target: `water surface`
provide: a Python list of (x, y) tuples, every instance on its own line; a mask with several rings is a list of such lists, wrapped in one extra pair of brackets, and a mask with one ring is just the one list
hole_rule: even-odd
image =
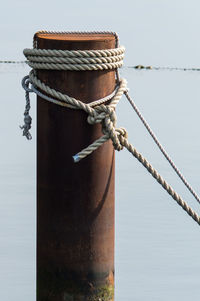
[[(116, 253), (115, 257), (116, 275), (116, 301), (156, 301), (199, 300), (200, 267), (199, 254), (200, 245), (199, 234), (199, 227), (171, 198), (157, 183), (131, 154), (124, 150), (116, 155)], [(1, 156), (0, 163), (0, 301), (35, 301), (35, 247), (36, 233), (35, 229), (36, 213), (36, 168), (35, 97), (32, 95), (31, 112), (33, 118), (32, 141), (28, 141), (23, 137), (18, 125), (23, 124), (23, 115), (25, 99), (20, 83), (21, 79), (28, 71), (27, 66), (1, 66), (0, 67), (1, 94), (0, 111)], [(196, 191), (200, 192), (199, 174), (200, 170), (200, 151), (199, 128), (200, 95), (199, 88), (200, 73), (196, 72), (162, 71), (141, 71), (125, 68), (120, 72), (128, 81), (130, 93), (159, 138), (179, 167)], [(130, 142), (156, 167), (161, 174), (193, 208), (200, 212), (198, 204), (188, 192), (162, 156), (125, 98), (120, 103), (117, 110), (118, 118), (118, 125), (127, 128)]]

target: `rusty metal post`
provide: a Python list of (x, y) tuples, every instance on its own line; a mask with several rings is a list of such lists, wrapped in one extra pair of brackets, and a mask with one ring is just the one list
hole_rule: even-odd
[[(72, 156), (87, 146), (102, 135), (100, 125), (88, 125), (86, 112), (64, 108), (46, 101), (38, 97), (37, 106), (37, 301), (103, 301), (114, 300), (114, 151), (111, 141), (107, 142), (92, 154), (78, 163), (73, 162)], [(115, 71), (68, 71), (38, 70), (38, 77), (51, 87), (87, 103), (108, 95), (115, 89)], [(40, 34), (36, 36), (38, 48), (45, 49), (79, 50), (94, 49), (107, 49), (115, 47), (115, 38), (108, 34), (79, 35), (65, 34)]]

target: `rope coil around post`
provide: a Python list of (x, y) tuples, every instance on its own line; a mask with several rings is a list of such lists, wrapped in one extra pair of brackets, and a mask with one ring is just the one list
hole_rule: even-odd
[[(200, 225), (200, 218), (196, 212), (192, 210), (172, 188), (159, 174), (145, 158), (128, 142), (126, 129), (122, 128), (116, 128), (116, 117), (115, 108), (124, 93), (132, 106), (133, 101), (128, 94), (126, 80), (119, 78), (118, 68), (122, 66), (125, 48), (119, 45), (119, 40), (116, 33), (106, 32), (90, 32), (93, 33), (105, 33), (114, 34), (116, 41), (116, 49), (106, 50), (75, 51), (47, 50), (37, 49), (37, 42), (35, 38), (33, 44), (35, 49), (25, 49), (24, 53), (28, 60), (28, 65), (34, 69), (22, 81), (22, 85), (26, 92), (26, 108), (24, 113), (25, 117), (24, 120), (25, 124), (20, 128), (24, 129), (23, 133), (28, 139), (32, 139), (29, 131), (31, 124), (31, 119), (29, 114), (30, 104), (29, 93), (34, 92), (45, 99), (58, 105), (65, 106), (72, 109), (80, 109), (85, 111), (88, 115), (88, 123), (92, 124), (101, 123), (103, 136), (98, 139), (77, 154), (73, 156), (74, 162), (78, 162), (90, 154), (108, 140), (111, 139), (115, 150), (121, 151), (125, 147), (148, 171), (157, 181), (186, 212)], [(36, 72), (34, 72), (38, 69), (67, 70), (75, 70), (79, 71), (92, 70), (116, 70), (116, 88), (112, 94), (102, 99), (86, 104), (74, 98), (55, 90), (41, 82), (37, 77)], [(195, 197), (194, 191), (189, 184), (186, 186)], [(149, 132), (147, 123), (139, 116)], [(183, 180), (172, 164), (168, 160), (179, 176)], [(46, 32), (42, 31), (39, 33), (56, 33), (54, 32)], [(150, 133), (156, 143), (157, 139)], [(140, 115), (139, 111), (134, 108), (137, 114)], [(81, 34), (85, 34), (87, 32), (82, 32)], [(109, 104), (105, 103), (109, 100)], [(81, 32), (75, 32), (78, 34)]]
[(24, 54), (28, 60), (28, 64), (31, 68), (35, 69), (70, 70), (80, 71), (91, 70), (110, 70), (119, 68), (123, 65), (123, 61), (125, 48), (122, 45), (118, 48), (106, 50), (87, 50), (83, 51), (79, 50), (77, 51), (41, 49), (25, 49)]

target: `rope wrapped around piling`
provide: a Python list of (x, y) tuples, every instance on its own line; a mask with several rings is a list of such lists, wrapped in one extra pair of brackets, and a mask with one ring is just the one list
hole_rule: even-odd
[[(123, 128), (116, 128), (117, 119), (115, 111), (117, 105), (123, 94), (129, 99), (126, 80), (119, 78), (118, 68), (122, 66), (125, 48), (119, 45), (118, 36), (114, 33), (116, 40), (116, 48), (107, 50), (90, 50), (82, 51), (80, 50), (72, 51), (36, 49), (37, 45), (34, 39), (34, 49), (25, 49), (24, 53), (28, 61), (29, 66), (33, 68), (29, 75), (22, 80), (22, 85), (26, 92), (26, 104), (24, 126), (22, 126), (23, 134), (28, 139), (32, 139), (29, 131), (31, 123), (31, 117), (29, 116), (30, 104), (29, 93), (33, 92), (45, 99), (58, 105), (65, 106), (72, 109), (80, 109), (85, 111), (88, 115), (87, 120), (89, 124), (101, 123), (103, 136), (98, 139), (77, 154), (73, 156), (74, 162), (78, 162), (90, 154), (108, 140), (111, 139), (115, 150), (120, 151), (125, 147), (148, 171), (157, 181), (188, 214), (200, 225), (200, 218), (196, 212), (192, 210), (172, 188), (159, 174), (152, 166), (128, 141), (127, 131)], [(78, 71), (93, 70), (116, 70), (116, 87), (112, 94), (88, 104), (55, 90), (48, 86), (37, 78), (37, 69), (66, 70), (74, 70)]]
[(123, 65), (123, 61), (125, 48), (121, 45), (119, 48), (104, 50), (78, 50), (74, 51), (62, 50), (38, 49), (24, 49), (24, 54), (28, 60), (28, 64), (31, 68), (36, 69), (61, 70), (85, 71), (99, 70), (110, 70), (119, 68)]

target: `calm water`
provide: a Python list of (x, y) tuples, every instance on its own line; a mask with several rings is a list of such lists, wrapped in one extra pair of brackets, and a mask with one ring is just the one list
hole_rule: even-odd
[[(199, 234), (200, 228), (167, 194), (144, 169), (126, 150), (116, 154), (116, 301), (178, 301), (199, 300), (200, 290), (200, 264), (199, 255), (200, 245)], [(29, 142), (22, 137), (19, 128), (23, 118), (24, 104), (24, 93), (21, 87), (20, 82), (23, 75), (27, 74), (29, 68), (21, 66), (0, 66), (1, 95), (0, 108), (0, 125), (1, 145), (0, 170), (0, 301), (35, 301), (35, 222), (36, 182), (35, 178), (36, 170), (35, 97), (32, 97), (33, 140)], [(199, 88), (200, 72), (138, 71), (124, 68), (121, 75), (127, 78), (130, 89), (130, 93), (159, 138), (179, 167), (196, 191), (200, 192), (199, 174), (200, 170), (200, 150), (199, 129), (200, 93)], [(129, 139), (133, 144), (153, 165), (193, 208), (200, 212), (199, 207), (165, 161), (124, 97), (118, 108), (118, 125), (126, 127), (129, 133)]]

